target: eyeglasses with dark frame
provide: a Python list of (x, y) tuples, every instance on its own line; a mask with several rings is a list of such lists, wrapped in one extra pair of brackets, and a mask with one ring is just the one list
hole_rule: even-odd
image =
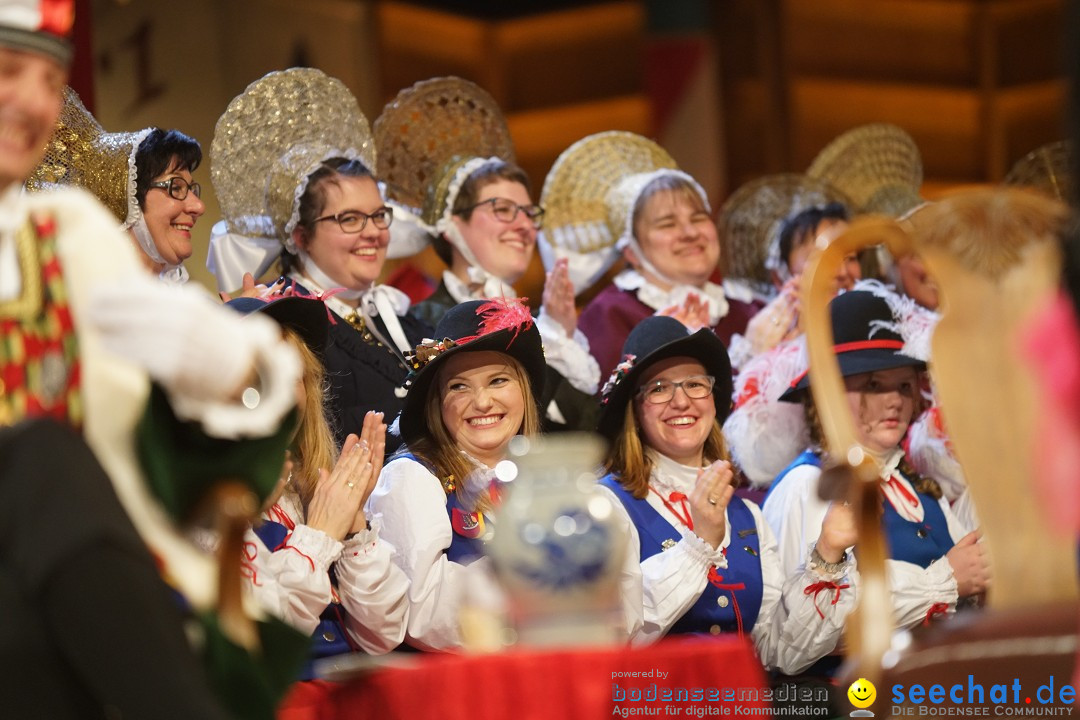
[(637, 393), (647, 402), (651, 404), (664, 404), (669, 402), (673, 399), (676, 388), (681, 388), (689, 399), (703, 399), (711, 395), (716, 381), (715, 377), (707, 375), (698, 375), (689, 377), (680, 382), (661, 380), (644, 385), (638, 389)]
[(479, 202), (462, 210), (458, 214), (464, 214), (470, 212), (483, 205), (490, 204), (495, 217), (502, 222), (511, 224), (517, 217), (519, 212), (524, 212), (535, 228), (541, 228), (545, 210), (538, 205), (533, 204), (527, 205), (520, 205), (507, 198), (493, 197)]
[(343, 233), (355, 234), (363, 231), (369, 219), (377, 229), (384, 230), (389, 228), (393, 220), (393, 208), (384, 206), (370, 214), (355, 210), (347, 210), (334, 215), (323, 216), (314, 220), (315, 223), (330, 220), (336, 221)]
[(195, 181), (190, 183), (181, 177), (172, 177), (167, 180), (151, 182), (148, 187), (166, 190), (170, 197), (179, 201), (182, 201), (186, 199), (190, 190), (197, 198), (201, 198), (201, 185)]

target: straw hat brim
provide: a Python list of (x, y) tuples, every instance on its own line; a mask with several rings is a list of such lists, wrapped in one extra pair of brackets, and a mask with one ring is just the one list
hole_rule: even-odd
[(386, 183), (388, 198), (413, 208), (422, 208), (430, 188), (440, 181), (440, 174), (453, 157), (496, 157), (514, 163), (515, 155), (506, 119), (492, 96), (476, 84), (453, 75), (422, 81), (402, 90), (385, 107), (374, 123), (374, 140), (381, 163), (380, 180)]
[(913, 138), (900, 127), (885, 123), (876, 123), (858, 127), (842, 134), (827, 145), (813, 160), (805, 174), (827, 181), (851, 199), (859, 212), (874, 212), (899, 217), (923, 202), (918, 192), (923, 180), (923, 169), (920, 152)]
[(733, 193), (721, 208), (719, 225), (724, 236), (727, 262), (727, 277), (748, 280), (764, 284), (772, 283), (765, 263), (771, 247), (777, 241), (785, 220), (809, 208), (835, 202), (850, 206), (851, 200), (825, 180), (795, 173), (783, 173), (759, 178), (744, 184)]
[[(295, 197), (284, 195), (271, 203), (268, 184), (284, 158), (291, 153), (294, 160), (300, 147), (316, 162), (336, 154), (361, 161), (372, 173), (376, 172), (375, 146), (368, 121), (361, 111), (355, 97), (342, 82), (312, 68), (294, 68), (284, 71), (272, 72), (250, 84), (245, 91), (233, 99), (217, 122), (210, 152), (212, 184), (230, 232), (259, 236), (268, 234), (267, 217), (279, 234), (294, 213)], [(305, 182), (309, 164), (293, 162), (288, 169), (293, 189)]]

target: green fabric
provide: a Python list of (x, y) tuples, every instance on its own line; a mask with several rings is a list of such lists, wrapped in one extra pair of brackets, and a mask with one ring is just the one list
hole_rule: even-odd
[(291, 684), (297, 680), (310, 651), (311, 638), (280, 621), (273, 618), (257, 623), (261, 651), (254, 655), (234, 643), (224, 635), (215, 615), (205, 614), (198, 617), (205, 634), (202, 658), (211, 687), (225, 710), (237, 720), (274, 720), (276, 707)]
[(163, 389), (154, 383), (143, 417), (136, 430), (137, 452), (149, 486), (173, 519), (179, 522), (185, 520), (206, 496), (211, 487), (224, 479), (241, 481), (253, 490), (261, 504), (275, 488), (280, 477), (286, 451), (298, 422), (295, 409), (287, 416), (275, 434), (264, 438), (222, 439), (207, 436), (196, 422), (181, 421), (174, 414)]

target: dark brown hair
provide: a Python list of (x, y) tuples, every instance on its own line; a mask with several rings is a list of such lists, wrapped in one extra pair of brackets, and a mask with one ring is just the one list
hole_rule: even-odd
[[(340, 184), (339, 177), (363, 178), (374, 178), (373, 174), (361, 161), (338, 157), (326, 160), (313, 172), (309, 175), (307, 185), (299, 203), (299, 214), (297, 225), (305, 234), (313, 233), (315, 221), (323, 212), (326, 202), (326, 186), (333, 184)], [(294, 268), (296, 258), (286, 250), (283, 250), (280, 259), (283, 274)]]
[(145, 209), (145, 198), (152, 181), (172, 168), (176, 171), (186, 170), (193, 173), (202, 161), (202, 152), (200, 144), (194, 139), (177, 130), (164, 130), (154, 127), (141, 142), (135, 155), (136, 175), (136, 201), (141, 209)]

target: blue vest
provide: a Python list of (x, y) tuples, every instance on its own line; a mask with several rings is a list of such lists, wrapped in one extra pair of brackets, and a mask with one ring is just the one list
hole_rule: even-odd
[[(760, 542), (754, 517), (745, 501), (734, 496), (728, 507), (727, 517), (730, 524), (730, 541), (726, 555), (728, 566), (726, 570), (715, 569), (718, 577), (715, 582), (724, 585), (723, 589), (710, 581), (696, 602), (670, 629), (669, 634), (708, 633), (713, 626), (719, 626), (723, 632), (737, 632), (739, 628), (736, 609), (741, 613), (743, 631), (749, 633), (756, 622), (762, 602), (763, 584), (760, 560)], [(621, 501), (638, 531), (640, 542), (640, 555), (643, 560), (664, 551), (663, 543), (668, 540), (677, 541), (681, 536), (680, 531), (655, 510), (646, 500), (633, 497), (618, 481), (614, 475), (608, 475), (599, 482), (611, 489)], [(735, 589), (728, 586), (740, 584), (744, 587)]]
[[(485, 515), (468, 512), (460, 503), (455, 492), (447, 493), (446, 507), (452, 530), (451, 545), (445, 550), (448, 560), (461, 564), (467, 564), (483, 555), (483, 541), (478, 537), (470, 537), (462, 533), (462, 524), (470, 524), (476, 522), (481, 516), (485, 524), (490, 523), (490, 518)], [(435, 476), (435, 469), (426, 462), (409, 453), (403, 453), (401, 457), (408, 458), (422, 465)], [(459, 518), (455, 520), (455, 509)]]
[[(461, 505), (455, 493), (447, 493), (447, 511), (452, 527), (451, 545), (445, 550), (448, 560), (461, 564), (467, 564), (484, 555), (482, 539), (465, 536), (459, 530), (460, 518), (464, 518), (468, 522), (474, 522), (478, 517), (482, 517), (485, 524), (490, 522), (490, 518), (476, 513), (469, 513)], [(454, 515), (456, 509), (459, 514), (459, 518), (456, 522)]]
[[(299, 679), (304, 680), (314, 679), (313, 664), (316, 659), (354, 652), (363, 652), (350, 645), (343, 622), (343, 611), (338, 604), (330, 602), (321, 614), (319, 624), (312, 636), (312, 644), (308, 659), (305, 663)], [(266, 520), (259, 527), (253, 528), (254, 532), (268, 549), (275, 551), (281, 547), (289, 533), (288, 527), (276, 522)], [(336, 579), (333, 568), (330, 569), (331, 584), (336, 587)]]
[(821, 459), (819, 455), (812, 450), (806, 449), (799, 455), (786, 467), (780, 472), (771, 484), (762, 503), (766, 502), (769, 496), (782, 480), (788, 476), (794, 468), (804, 465), (812, 465), (819, 468), (821, 467)]
[[(924, 510), (924, 518), (922, 524), (907, 520), (900, 516), (890, 502), (883, 499), (883, 509), (882, 524), (891, 559), (907, 562), (926, 568), (934, 561), (944, 557), (954, 544), (948, 529), (946, 518), (938, 501), (927, 493), (917, 493)], [(806, 450), (781, 472), (770, 488), (770, 493), (798, 466), (808, 464), (821, 467), (821, 458), (811, 450)]]

